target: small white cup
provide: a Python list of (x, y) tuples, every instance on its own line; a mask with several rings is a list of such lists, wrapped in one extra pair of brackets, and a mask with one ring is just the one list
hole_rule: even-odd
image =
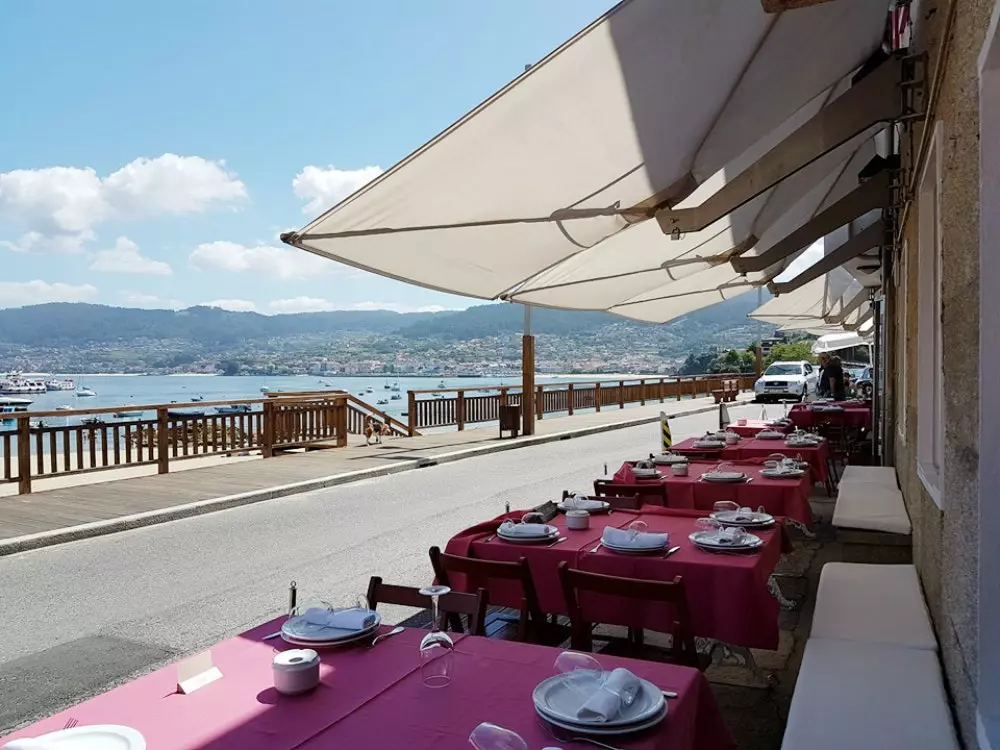
[(689, 472), (689, 466), (687, 462), (680, 462), (678, 463), (673, 463), (671, 466), (671, 471), (674, 476), (687, 476)]
[(733, 432), (727, 432), (725, 435), (725, 441), (727, 445), (734, 445), (740, 443), (740, 437), (737, 433)]
[(747, 419), (745, 418), (741, 418), (737, 420), (737, 425), (741, 426), (745, 426), (747, 423)]
[(566, 528), (572, 530), (584, 530), (590, 528), (590, 514), (587, 510), (574, 509), (566, 512)]

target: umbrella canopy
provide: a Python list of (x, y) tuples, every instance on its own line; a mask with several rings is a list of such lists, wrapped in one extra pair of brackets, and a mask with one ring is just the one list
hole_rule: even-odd
[(855, 332), (845, 332), (841, 333), (834, 333), (823, 335), (812, 344), (812, 352), (816, 354), (869, 345), (870, 341)]
[(871, 156), (870, 131), (858, 132), (773, 187), (768, 185), (711, 224), (673, 240), (652, 220), (658, 208), (699, 205), (850, 89), (850, 76), (879, 49), (886, 13), (886, 0), (840, 0), (782, 13), (768, 13), (753, 0), (626, 0), (424, 146), (298, 232), (282, 238), (290, 244), (343, 263), (438, 290), (487, 299), (501, 298), (554, 307), (607, 310), (643, 320), (663, 321), (745, 291), (778, 275), (792, 258), (742, 276), (725, 264), (734, 254), (763, 252), (856, 184), (857, 170)]

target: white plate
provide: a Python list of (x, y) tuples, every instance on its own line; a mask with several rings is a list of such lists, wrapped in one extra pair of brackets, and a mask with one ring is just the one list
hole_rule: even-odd
[(805, 475), (806, 471), (799, 469), (785, 470), (763, 469), (761, 472), (761, 476), (774, 479), (798, 479)]
[(642, 554), (663, 553), (669, 544), (653, 547), (628, 547), (613, 545), (602, 541), (602, 546), (616, 552), (627, 554)]
[(305, 622), (301, 617), (288, 619), (282, 626), (281, 630), (283, 639), (293, 638), (296, 642), (307, 643), (319, 642), (328, 643), (350, 640), (369, 634), (375, 630), (381, 622), (381, 615), (375, 611), (375, 620), (371, 626), (359, 630), (325, 627)]
[(602, 729), (629, 726), (647, 721), (663, 711), (666, 704), (661, 690), (650, 682), (639, 678), (641, 689), (631, 706), (623, 707), (619, 715), (606, 722), (583, 722), (577, 718), (576, 713), (581, 704), (580, 690), (585, 695), (592, 691), (596, 691), (608, 672), (601, 673), (584, 670), (578, 670), (570, 674), (551, 677), (541, 682), (535, 689), (532, 696), (536, 710), (544, 718), (561, 722), (588, 731), (593, 727)]
[(638, 479), (656, 479), (664, 477), (658, 470), (652, 469), (633, 469), (633, 475)]
[(497, 531), (497, 537), (507, 542), (532, 544), (536, 543), (549, 542), (559, 537), (559, 530), (554, 526), (546, 525), (546, 528), (550, 530), (543, 536), (513, 536), (505, 535), (499, 528)]
[(129, 727), (117, 725), (90, 725), (61, 730), (33, 738), (47, 747), (63, 750), (145, 750), (146, 743), (142, 735), (136, 730)]
[(671, 465), (677, 463), (687, 463), (689, 459), (685, 456), (676, 454), (661, 454), (653, 458), (654, 463), (658, 465)]
[(715, 532), (704, 531), (701, 531), (690, 534), (688, 539), (697, 546), (705, 549), (709, 549), (714, 551), (719, 550), (744, 551), (759, 548), (763, 543), (762, 539), (753, 534), (747, 534), (746, 541), (740, 545), (728, 544), (718, 542), (716, 537)]
[(724, 441), (697, 441), (693, 443), (693, 448), (706, 449), (723, 449), (725, 445)]
[(539, 712), (540, 717), (545, 721), (559, 728), (580, 734), (598, 736), (619, 736), (639, 732), (653, 727), (660, 723), (667, 715), (666, 703), (658, 714), (643, 722), (619, 727), (606, 727), (602, 725), (589, 724), (585, 725), (563, 722), (550, 717)]
[(701, 478), (706, 481), (721, 483), (741, 483), (747, 480), (746, 474), (734, 472), (708, 472), (701, 475)]
[[(596, 508), (586, 507), (582, 509), (590, 513), (601, 513), (609, 511), (611, 507), (610, 503), (601, 501), (601, 507)], [(576, 506), (567, 504), (570, 501), (563, 501), (556, 505), (560, 511), (564, 512), (571, 510), (577, 509)]]
[(782, 439), (786, 437), (785, 433), (781, 432), (773, 431), (762, 431), (756, 434), (756, 438), (763, 440), (778, 440)]
[(740, 511), (721, 511), (717, 512), (713, 512), (710, 517), (724, 524), (733, 526), (754, 527), (772, 526), (775, 521), (774, 517), (768, 513), (751, 512), (752, 519), (748, 520), (739, 520)]
[(784, 444), (788, 447), (803, 448), (813, 448), (817, 447), (821, 444), (820, 441), (798, 441), (786, 440)]
[(338, 647), (358, 642), (372, 639), (376, 633), (376, 629), (362, 631), (351, 637), (343, 639), (324, 641), (301, 640), (290, 637), (282, 633), (281, 639), (289, 644), (309, 648), (329, 648)]

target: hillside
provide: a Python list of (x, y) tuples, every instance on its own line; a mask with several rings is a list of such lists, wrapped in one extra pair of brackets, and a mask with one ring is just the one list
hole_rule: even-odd
[[(229, 312), (215, 308), (195, 307), (180, 311), (133, 309), (88, 304), (56, 303), (0, 310), (0, 370), (169, 372), (174, 371), (215, 371), (224, 360), (228, 371), (264, 372), (363, 367), (417, 371), (455, 367), (484, 369), (515, 366), (524, 308), (510, 304), (482, 304), (462, 311), (402, 314), (389, 311), (340, 311), (267, 316), (248, 312)], [(604, 313), (535, 309), (532, 318), (540, 366), (556, 369), (637, 368), (648, 369), (691, 353), (720, 347), (743, 346), (771, 329), (748, 320), (745, 315), (757, 305), (756, 295), (746, 295), (661, 325), (641, 323)]]

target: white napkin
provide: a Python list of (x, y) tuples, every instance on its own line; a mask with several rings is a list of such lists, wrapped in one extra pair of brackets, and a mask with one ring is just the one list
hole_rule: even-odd
[(526, 538), (547, 536), (550, 532), (550, 528), (546, 524), (536, 523), (522, 523), (504, 522), (499, 529), (499, 533), (507, 536), (526, 537)]
[(629, 530), (610, 527), (605, 527), (602, 536), (602, 542), (610, 546), (640, 549), (651, 549), (665, 547), (668, 542), (669, 535), (665, 533), (638, 532), (633, 539), (633, 532)]
[(716, 541), (721, 544), (734, 544), (738, 541), (742, 541), (745, 533), (742, 529), (725, 527), (719, 529), (716, 534)]
[(573, 498), (568, 498), (564, 501), (565, 507), (589, 511), (598, 510), (602, 510), (605, 506), (604, 501), (596, 500), (580, 496)]
[(372, 626), (376, 619), (376, 613), (370, 610), (356, 608), (332, 611), (317, 607), (308, 609), (303, 617), (307, 623), (321, 627), (360, 631)]
[(613, 719), (620, 713), (624, 705), (622, 696), (629, 692), (637, 697), (642, 687), (637, 677), (625, 668), (615, 668), (608, 677), (603, 686), (594, 693), (582, 706), (577, 712), (577, 716), (582, 722), (603, 723)]

